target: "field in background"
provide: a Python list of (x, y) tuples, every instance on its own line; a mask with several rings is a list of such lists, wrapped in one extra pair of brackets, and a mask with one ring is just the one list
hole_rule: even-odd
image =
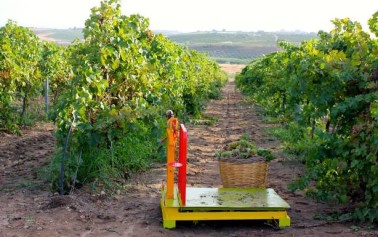
[(60, 29), (55, 29), (35, 28), (31, 28), (31, 29), (34, 33), (38, 35), (41, 40), (44, 40), (56, 42), (58, 44), (63, 45), (67, 45), (69, 44), (76, 39), (82, 40), (83, 38), (82, 28)]
[[(317, 33), (297, 32), (266, 32), (262, 31), (254, 32), (241, 32), (219, 31), (183, 33), (164, 31), (154, 33), (161, 33), (174, 41), (191, 49), (207, 54), (208, 57), (215, 59), (218, 63), (229, 64), (247, 64), (253, 59), (281, 49), (277, 46), (277, 42), (283, 40), (298, 44), (302, 41), (306, 41), (313, 38), (317, 38)], [(41, 39), (55, 42), (59, 44), (67, 45), (76, 39), (83, 39), (82, 29), (78, 28), (66, 29), (49, 29), (31, 28)]]
[(298, 44), (302, 41), (311, 39), (317, 37), (316, 33), (292, 32), (265, 32), (261, 31), (257, 32), (239, 32), (217, 31), (212, 31), (210, 32), (199, 32), (169, 35), (168, 37), (175, 41), (188, 47), (207, 54), (210, 57), (214, 59), (219, 63), (230, 64), (248, 64), (252, 59), (280, 50), (276, 43), (283, 40)]

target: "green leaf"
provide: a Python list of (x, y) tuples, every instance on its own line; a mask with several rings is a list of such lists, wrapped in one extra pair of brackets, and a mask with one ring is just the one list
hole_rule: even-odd
[(120, 55), (122, 60), (125, 61), (127, 61), (127, 54), (126, 50), (122, 48), (120, 51)]
[(357, 160), (352, 160), (351, 164), (351, 168), (355, 168), (359, 163), (359, 161)]
[(113, 70), (115, 70), (119, 68), (120, 63), (119, 59), (117, 59), (113, 61), (111, 66)]

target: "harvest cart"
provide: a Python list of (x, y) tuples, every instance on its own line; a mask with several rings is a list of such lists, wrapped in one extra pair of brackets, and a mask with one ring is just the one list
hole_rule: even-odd
[[(170, 160), (167, 164), (167, 185), (162, 184), (160, 202), (162, 213), (164, 228), (176, 228), (176, 221), (191, 221), (214, 220), (266, 220), (275, 221), (279, 227), (286, 227), (290, 226), (290, 218), (285, 211), (291, 207), (271, 188), (205, 188), (186, 187), (187, 145), (188, 138), (186, 127), (182, 124), (180, 125), (179, 148), (179, 161), (177, 162)], [(177, 184), (174, 183), (174, 177), (173, 172), (177, 168)], [(171, 157), (175, 155), (170, 154)]]

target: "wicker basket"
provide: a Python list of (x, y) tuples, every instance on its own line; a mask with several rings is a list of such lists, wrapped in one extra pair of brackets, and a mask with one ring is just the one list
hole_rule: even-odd
[(219, 161), (220, 174), (223, 187), (229, 188), (230, 187), (261, 187), (265, 189), (268, 170), (268, 162), (259, 160), (257, 161), (254, 159), (234, 159), (230, 158), (226, 159), (222, 157)]

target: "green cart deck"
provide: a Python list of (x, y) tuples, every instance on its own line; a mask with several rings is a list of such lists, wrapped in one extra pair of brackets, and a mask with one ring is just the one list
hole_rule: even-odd
[(175, 189), (174, 199), (167, 199), (165, 190), (162, 190), (161, 204), (163, 216), (163, 224), (164, 228), (175, 228), (176, 221), (193, 220), (191, 221), (208, 220), (277, 220), (280, 227), (285, 227), (290, 226), (290, 218), (287, 214), (286, 210), (290, 208), (289, 204), (280, 197), (273, 189), (257, 188), (190, 188), (186, 187), (186, 201), (185, 205), (181, 205), (177, 189)]
[[(181, 207), (182, 210), (265, 210), (269, 211), (276, 210), (285, 210), (290, 208), (289, 204), (285, 201), (271, 188), (266, 189), (264, 188), (187, 188), (186, 205)], [(180, 207), (178, 200), (176, 198), (176, 201), (172, 203), (172, 207)]]

